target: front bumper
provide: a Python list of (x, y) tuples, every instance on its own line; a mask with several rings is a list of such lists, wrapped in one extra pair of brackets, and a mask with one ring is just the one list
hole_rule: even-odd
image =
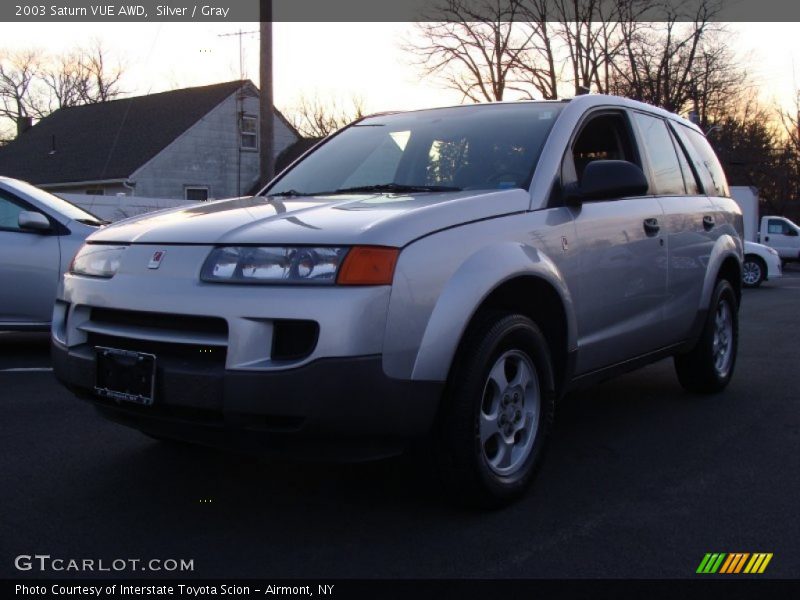
[(100, 398), (94, 394), (96, 363), (93, 348), (85, 344), (69, 348), (55, 342), (51, 348), (55, 376), (76, 394), (92, 403), (104, 417), (152, 435), (207, 445), (256, 452), (286, 452), (296, 457), (359, 460), (396, 454), (416, 438), (424, 436), (433, 424), (443, 387), (442, 383), (391, 379), (383, 373), (380, 356), (371, 356), (323, 359), (295, 368), (277, 371), (235, 371), (161, 360), (156, 373), (155, 403), (150, 407)]
[[(91, 401), (104, 416), (152, 434), (206, 444), (257, 450), (291, 450), (296, 454), (354, 457), (396, 453), (409, 439), (425, 434), (433, 423), (443, 383), (405, 381), (387, 377), (382, 363), (384, 334), (391, 289), (387, 286), (254, 286), (202, 283), (198, 273), (212, 247), (129, 245), (117, 275), (107, 280), (66, 274), (53, 316), (53, 362), (56, 376), (79, 395)], [(97, 346), (149, 353), (156, 356), (155, 401), (150, 408), (95, 396)], [(165, 250), (165, 257), (158, 269), (147, 268), (154, 249)]]

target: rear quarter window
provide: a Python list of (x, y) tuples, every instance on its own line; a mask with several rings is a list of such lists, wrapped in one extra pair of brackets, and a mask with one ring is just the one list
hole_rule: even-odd
[(674, 128), (690, 155), (696, 170), (700, 177), (707, 195), (721, 197), (731, 197), (723, 168), (716, 155), (705, 137), (700, 133), (684, 125), (680, 124)]

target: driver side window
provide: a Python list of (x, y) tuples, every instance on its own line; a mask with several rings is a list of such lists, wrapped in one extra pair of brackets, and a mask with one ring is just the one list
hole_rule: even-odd
[(789, 227), (784, 221), (780, 220), (773, 219), (768, 221), (768, 234), (776, 234), (785, 235), (789, 234)]
[(24, 208), (5, 197), (0, 192), (0, 230), (21, 231), (18, 224), (19, 214), (25, 210)]
[(584, 170), (588, 164), (596, 160), (624, 160), (639, 165), (639, 161), (634, 149), (627, 121), (624, 115), (620, 113), (603, 113), (592, 118), (584, 124), (568, 155), (571, 160), (565, 161), (565, 171), (564, 175), (566, 180), (573, 180), (580, 184)]

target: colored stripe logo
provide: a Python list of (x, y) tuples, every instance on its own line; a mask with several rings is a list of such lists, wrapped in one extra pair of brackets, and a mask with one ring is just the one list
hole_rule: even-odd
[(737, 574), (741, 573), (748, 574), (761, 574), (765, 572), (767, 566), (773, 557), (773, 553), (706, 553), (696, 571), (699, 574)]

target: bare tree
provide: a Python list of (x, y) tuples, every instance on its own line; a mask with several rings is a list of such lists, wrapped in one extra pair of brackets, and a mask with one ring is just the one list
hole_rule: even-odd
[(95, 40), (90, 47), (81, 51), (80, 63), (82, 67), (81, 96), (82, 103), (87, 104), (112, 100), (121, 94), (120, 83), (124, 70), (122, 63), (118, 62), (111, 65), (108, 56), (108, 52), (100, 40)]
[(614, 70), (612, 65), (625, 50), (625, 33), (631, 36), (640, 28), (639, 18), (654, 5), (655, 0), (445, 0), (437, 11), (427, 17), (430, 22), (418, 24), (419, 42), (406, 44), (407, 49), (416, 56), (424, 74), (438, 76), (445, 86), (461, 92), (464, 98), (477, 102), (503, 100), (509, 90), (522, 97), (557, 99), (568, 82), (576, 94), (589, 89), (602, 93), (609, 91)]
[(789, 143), (794, 149), (800, 160), (800, 90), (797, 90), (795, 98), (795, 104), (791, 110), (779, 109), (779, 118), (784, 129)]
[(445, 86), (461, 93), (464, 98), (475, 102), (503, 100), (507, 91), (514, 90), (525, 93), (527, 85), (517, 80), (516, 71), (524, 54), (529, 50), (537, 29), (520, 23), (523, 17), (522, 0), (447, 0), (427, 16), (429, 21), (417, 23), (419, 41), (406, 43), (406, 48), (417, 57), (417, 63), (426, 75), (439, 77)]
[(363, 100), (357, 96), (353, 96), (347, 105), (334, 98), (324, 100), (318, 95), (310, 97), (301, 95), (295, 106), (282, 113), (289, 115), (290, 120), (297, 130), (305, 137), (319, 138), (327, 136), (365, 115)]
[(88, 47), (76, 49), (56, 56), (48, 56), (42, 50), (35, 48), (17, 51), (0, 51), (0, 120), (6, 120), (5, 131), (11, 131), (8, 121), (18, 124), (25, 118), (43, 118), (56, 109), (111, 100), (121, 94), (120, 83), (124, 70), (122, 63), (113, 63), (109, 60), (107, 51), (101, 41), (97, 40)]
[[(718, 90), (711, 83), (728, 86), (730, 70), (736, 68), (725, 48), (720, 49), (709, 42), (715, 32), (720, 33), (725, 31), (724, 26), (713, 22), (721, 7), (717, 0), (703, 0), (694, 6), (694, 12), (690, 15), (683, 14), (670, 5), (665, 4), (663, 21), (649, 24), (630, 30), (623, 30), (623, 41), (618, 60), (611, 63), (614, 68), (610, 90), (614, 93), (650, 103), (673, 112), (680, 112), (686, 109), (691, 102), (698, 102), (701, 91), (709, 100)], [(724, 64), (726, 71), (722, 80), (716, 73)], [(688, 15), (692, 21), (684, 22)]]
[(533, 99), (537, 93), (542, 99), (558, 99), (561, 76), (560, 60), (557, 56), (558, 47), (557, 42), (558, 31), (557, 24), (553, 22), (554, 13), (551, 0), (526, 0), (522, 5), (522, 15), (527, 21), (522, 25), (528, 27), (531, 34), (528, 47), (518, 54), (514, 63), (514, 72), (521, 85), (529, 85), (531, 89), (526, 91), (527, 97)]
[(42, 52), (36, 49), (29, 49), (12, 52), (6, 51), (0, 51), (0, 116), (10, 119), (17, 124), (21, 118), (39, 116), (36, 83), (40, 74), (42, 58)]
[(567, 55), (567, 62), (571, 71), (575, 94), (591, 90), (593, 85), (600, 94), (606, 91), (605, 81), (599, 77), (604, 64), (614, 60), (616, 52), (615, 35), (619, 22), (615, 4), (600, 0), (557, 0), (553, 3), (558, 21), (558, 31)]
[(83, 103), (83, 92), (86, 87), (87, 73), (80, 52), (74, 51), (57, 56), (41, 69), (40, 77), (48, 92), (47, 105), (48, 113), (59, 108), (74, 106)]

